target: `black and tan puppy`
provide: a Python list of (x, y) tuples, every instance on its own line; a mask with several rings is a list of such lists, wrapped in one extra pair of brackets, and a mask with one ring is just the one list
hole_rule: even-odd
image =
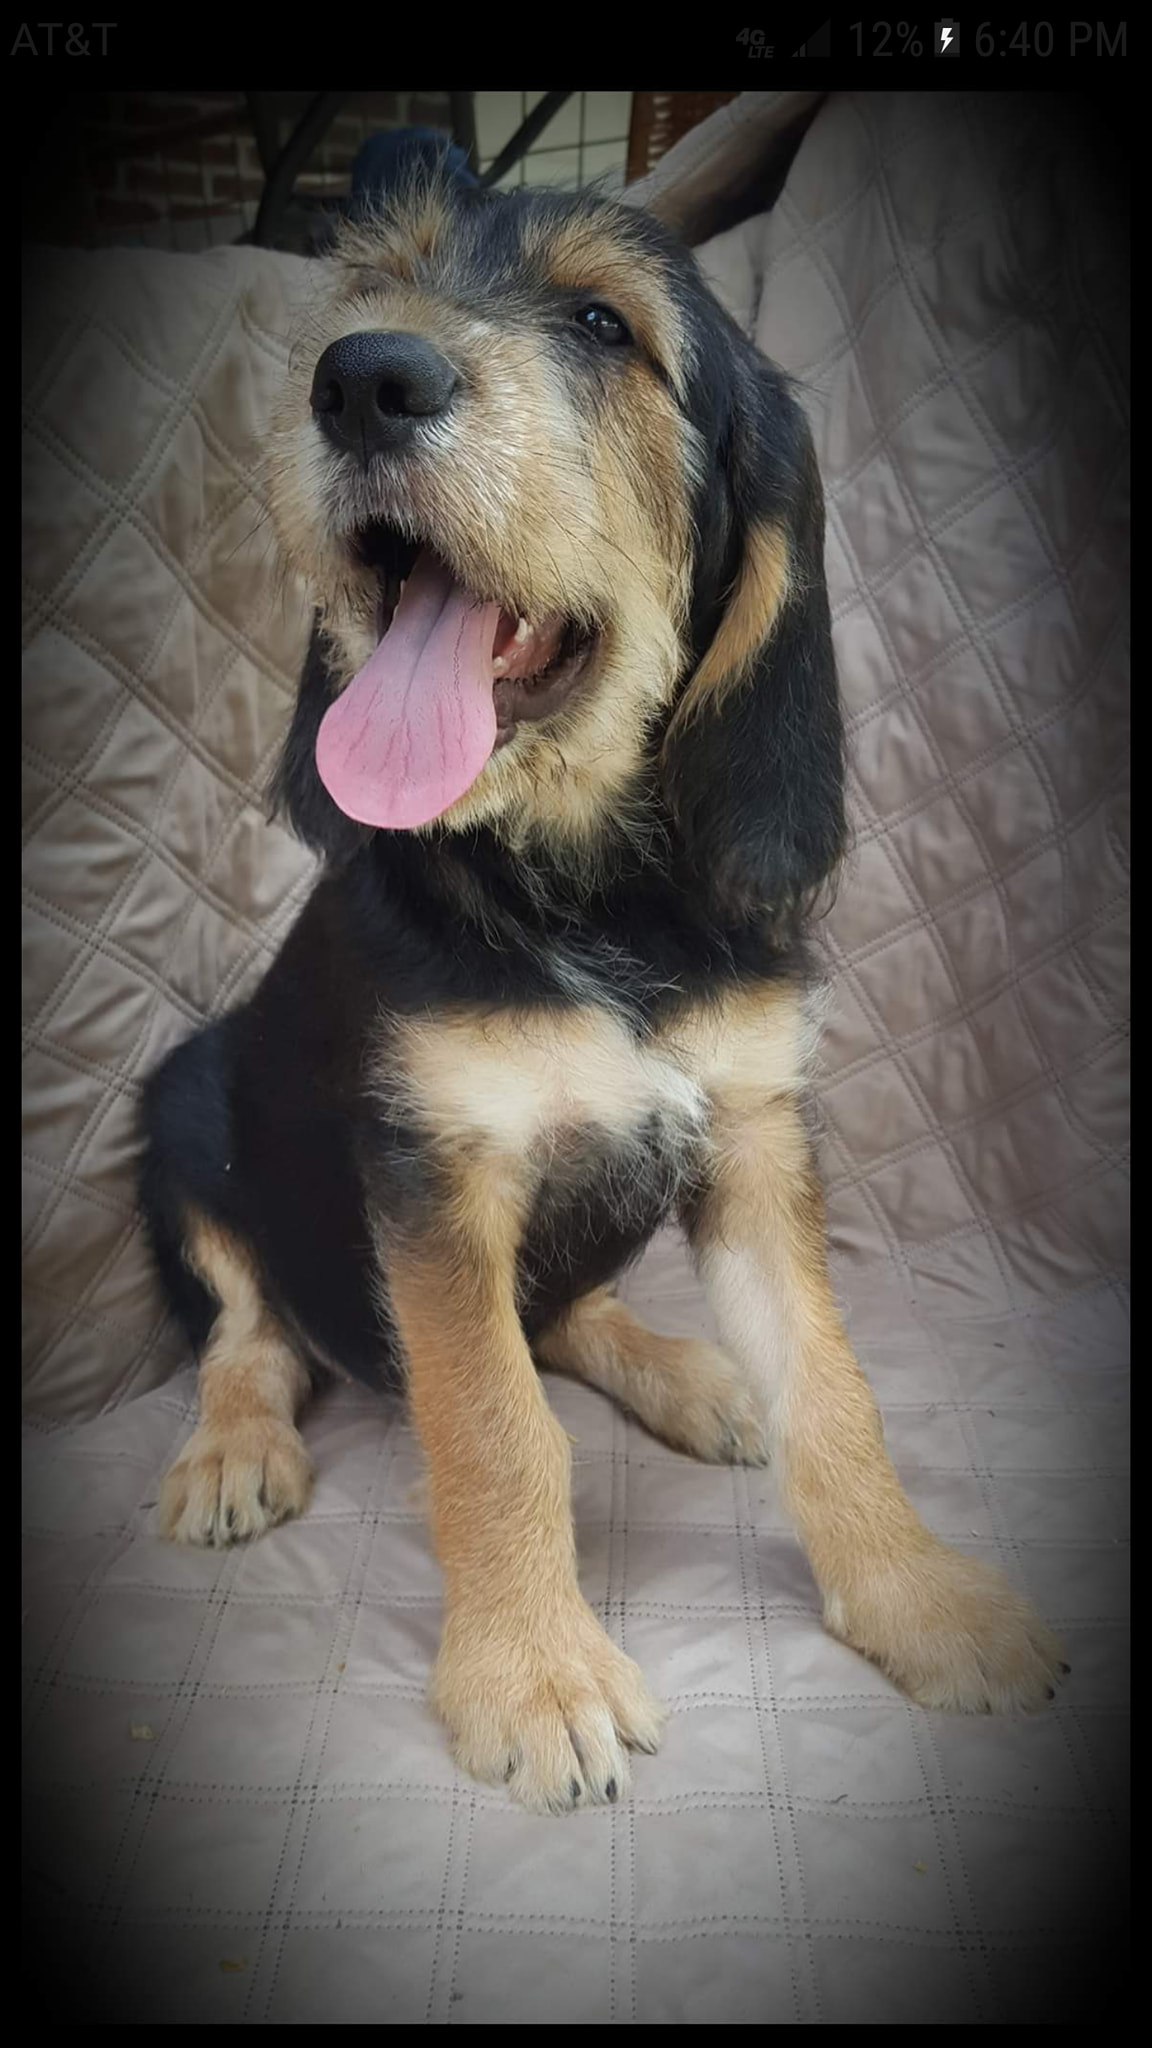
[[(463, 1766), (538, 1810), (615, 1798), (627, 1786), (627, 1749), (656, 1746), (663, 1714), (578, 1592), (569, 1498), (569, 1447), (536, 1377), (540, 1361), (610, 1392), (667, 1441), (706, 1459), (760, 1462), (771, 1453), (823, 1595), (825, 1623), (924, 1705), (981, 1711), (1040, 1704), (1060, 1667), (1051, 1635), (1002, 1579), (931, 1536), (901, 1490), (826, 1279), (821, 1203), (802, 1108), (812, 1028), (799, 943), (804, 920), (843, 847), (841, 730), (824, 579), (822, 498), (807, 427), (782, 375), (748, 346), (711, 297), (690, 257), (649, 218), (618, 204), (551, 194), (479, 195), (430, 181), (389, 215), (347, 232), (294, 358), (273, 436), (272, 505), (284, 552), (312, 589), (318, 620), (277, 785), (282, 807), (327, 867), (301, 919), (254, 999), (171, 1055), (147, 1088), (144, 1195), (162, 1275), (201, 1359), (199, 1426), (164, 1484), (161, 1524), (176, 1539), (220, 1543), (251, 1536), (306, 1504), (310, 1467), (295, 1422), (314, 1373), (335, 1367), (379, 1385), (404, 1383), (425, 1452), (447, 1613), (433, 1693)], [(722, 1329), (725, 1349), (652, 1336), (606, 1290), (667, 1217), (681, 1218)]]

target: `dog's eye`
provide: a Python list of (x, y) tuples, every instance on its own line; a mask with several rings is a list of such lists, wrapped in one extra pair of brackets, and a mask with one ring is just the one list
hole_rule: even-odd
[(631, 342), (631, 335), (623, 320), (609, 307), (599, 304), (591, 304), (580, 309), (575, 316), (577, 324), (591, 339), (606, 347), (617, 347)]

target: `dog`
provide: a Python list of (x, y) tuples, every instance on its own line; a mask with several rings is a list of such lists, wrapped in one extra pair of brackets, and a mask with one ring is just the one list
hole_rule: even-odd
[[(948, 1548), (924, 1527), (900, 1485), (830, 1289), (805, 1089), (817, 1026), (805, 935), (845, 850), (842, 729), (823, 564), (824, 505), (810, 430), (786, 377), (746, 342), (677, 241), (644, 212), (599, 196), (468, 191), (434, 176), (341, 234), (324, 289), (304, 316), (269, 439), (270, 506), (284, 558), (310, 589), (316, 621), (274, 798), (324, 866), (304, 912), (253, 998), (171, 1053), (144, 1090), (143, 1205), (167, 1295), (200, 1359), (198, 1426), (162, 1484), (158, 1519), (169, 1538), (216, 1545), (246, 1539), (306, 1507), (311, 1471), (296, 1421), (315, 1377), (334, 1371), (405, 1391), (424, 1452), (446, 1615), (430, 1694), (464, 1770), (545, 1813), (617, 1800), (629, 1784), (629, 1752), (656, 1749), (665, 1714), (579, 1593), (570, 1505), (570, 1446), (541, 1389), (539, 1365), (598, 1386), (667, 1442), (704, 1460), (773, 1464), (822, 1594), (824, 1624), (926, 1708), (1030, 1710), (1052, 1696), (1061, 1653), (1045, 1625), (996, 1572)], [(666, 1219), (679, 1218), (714, 1307), (724, 1348), (650, 1334), (612, 1293), (612, 1282)]]

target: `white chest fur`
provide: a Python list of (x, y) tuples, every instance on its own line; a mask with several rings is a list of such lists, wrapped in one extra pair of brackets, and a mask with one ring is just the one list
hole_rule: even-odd
[(593, 1129), (623, 1143), (658, 1120), (670, 1137), (692, 1141), (707, 1133), (716, 1096), (746, 1091), (750, 1099), (793, 1091), (802, 1078), (814, 1036), (814, 1018), (791, 987), (771, 985), (735, 992), (679, 1015), (650, 1039), (640, 1039), (613, 1010), (590, 1005), (571, 1009), (468, 1011), (395, 1025), (381, 1072), (380, 1093), (448, 1145), (481, 1139), (496, 1148), (521, 1154), (565, 1131)]
[(550, 1135), (577, 1128), (592, 1128), (624, 1141), (655, 1118), (687, 1137), (704, 1129), (707, 1118), (707, 1096), (689, 1064), (664, 1047), (639, 1042), (623, 1022), (607, 1010), (587, 1008), (576, 1011), (501, 1012), (405, 1025), (400, 1033), (401, 1089), (409, 1108), (438, 1137), (449, 1143), (482, 1137), (498, 1148), (524, 1152)]

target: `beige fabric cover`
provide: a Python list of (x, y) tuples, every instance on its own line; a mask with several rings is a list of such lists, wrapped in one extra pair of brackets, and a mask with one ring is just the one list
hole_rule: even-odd
[[(159, 1477), (190, 1427), (195, 1380), (159, 1310), (132, 1215), (132, 1110), (140, 1075), (184, 1032), (233, 1001), (269, 958), (309, 883), (309, 861), (262, 813), (260, 792), (286, 719), (306, 626), (299, 592), (278, 588), (255, 462), (305, 263), (260, 253), (39, 255), (27, 297), (25, 1245), (28, 1573), (23, 1616), (28, 1712), (28, 1893), (41, 1952), (66, 1961), (82, 2017), (166, 2022), (1069, 2023), (1092, 1990), (1123, 1859), (1126, 1383), (1127, 265), (1114, 211), (1060, 102), (835, 95), (815, 112), (776, 207), (705, 248), (707, 270), (750, 334), (803, 381), (829, 491), (828, 567), (851, 745), (855, 854), (826, 933), (834, 981), (821, 1093), (837, 1283), (904, 1479), (932, 1527), (1002, 1564), (1063, 1632), (1075, 1669), (1055, 1711), (1021, 1723), (925, 1716), (820, 1630), (813, 1581), (764, 1473), (700, 1468), (664, 1450), (587, 1389), (551, 1388), (576, 1441), (576, 1497), (585, 1590), (675, 1710), (665, 1751), (639, 1763), (630, 1804), (549, 1824), (458, 1777), (423, 1702), (440, 1603), (412, 1437), (398, 1406), (334, 1388), (305, 1423), (319, 1478), (309, 1517), (226, 1556), (162, 1546), (149, 1525)], [(749, 95), (691, 136), (655, 176), (662, 201), (698, 232), (753, 156), (811, 113), (810, 96)], [(679, 1249), (655, 1248), (625, 1290), (664, 1329), (709, 1326)]]

